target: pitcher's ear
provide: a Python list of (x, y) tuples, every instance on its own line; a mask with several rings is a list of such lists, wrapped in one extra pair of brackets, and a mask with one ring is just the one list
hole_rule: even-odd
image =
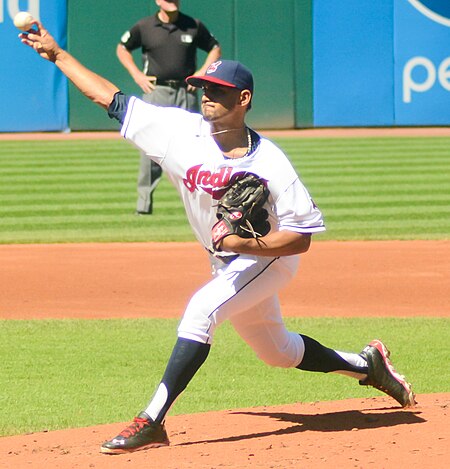
[(240, 94), (240, 104), (244, 106), (248, 106), (250, 103), (252, 98), (252, 94), (250, 90), (242, 90)]

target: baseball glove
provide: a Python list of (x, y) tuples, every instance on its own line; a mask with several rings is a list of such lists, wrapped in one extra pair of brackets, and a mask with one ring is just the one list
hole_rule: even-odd
[(233, 183), (227, 190), (219, 200), (216, 215), (219, 221), (212, 227), (212, 240), (214, 249), (216, 249), (220, 241), (227, 236), (234, 234), (244, 238), (258, 238), (269, 233), (270, 229), (270, 224), (268, 220), (268, 212), (263, 207), (269, 196), (269, 191), (264, 181), (257, 176), (251, 173), (245, 173), (245, 175)]

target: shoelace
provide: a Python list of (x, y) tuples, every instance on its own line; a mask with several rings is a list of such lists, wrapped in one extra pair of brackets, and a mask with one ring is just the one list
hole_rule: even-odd
[(134, 435), (144, 428), (144, 427), (149, 425), (149, 424), (148, 420), (143, 418), (135, 417), (132, 424), (131, 424), (120, 433), (120, 436), (127, 438)]

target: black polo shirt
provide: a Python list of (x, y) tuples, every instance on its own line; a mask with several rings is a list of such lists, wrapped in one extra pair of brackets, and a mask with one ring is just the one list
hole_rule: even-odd
[(125, 46), (127, 50), (131, 51), (142, 47), (143, 71), (148, 75), (154, 75), (161, 80), (182, 80), (196, 71), (196, 56), (197, 48), (201, 49), (208, 53), (219, 43), (215, 38), (200, 21), (179, 12), (177, 21), (173, 23), (164, 23), (160, 21), (157, 14), (140, 20), (128, 31), (121, 37), (121, 44)]

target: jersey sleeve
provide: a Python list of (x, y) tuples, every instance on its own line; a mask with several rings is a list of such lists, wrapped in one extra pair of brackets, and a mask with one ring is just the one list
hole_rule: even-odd
[(141, 29), (140, 31), (139, 23), (136, 23), (131, 29), (127, 31), (121, 36), (120, 43), (129, 51), (134, 50), (142, 46)]
[(219, 45), (219, 43), (215, 37), (211, 34), (204, 24), (200, 21), (198, 21), (198, 31), (197, 38), (198, 48), (199, 48), (209, 53), (214, 47)]
[(145, 102), (141, 99), (135, 97), (131, 97), (128, 103), (126, 115), (121, 129), (121, 133), (125, 138), (133, 143), (141, 150), (153, 160), (164, 166), (166, 158), (169, 154), (173, 156), (167, 160), (172, 160), (178, 156), (172, 150), (175, 142), (179, 142), (186, 135), (192, 135), (199, 131), (199, 127), (201, 120), (201, 114), (192, 113), (177, 107), (166, 107), (158, 106)]
[(120, 91), (114, 94), (114, 96), (112, 101), (107, 109), (108, 115), (111, 119), (117, 119), (122, 125), (125, 118), (130, 97), (125, 95)]
[(161, 162), (166, 155), (172, 133), (174, 120), (172, 116), (173, 112), (177, 108), (168, 108), (160, 107), (147, 103), (135, 97), (131, 97), (127, 106), (127, 110), (121, 130), (121, 135), (136, 145), (141, 150), (148, 155), (153, 157), (157, 162)]
[(318, 207), (315, 204), (307, 190), (299, 179), (297, 178), (279, 197), (277, 201), (275, 201), (280, 231), (287, 230), (302, 233), (315, 233), (325, 231), (325, 226), (322, 214)]

